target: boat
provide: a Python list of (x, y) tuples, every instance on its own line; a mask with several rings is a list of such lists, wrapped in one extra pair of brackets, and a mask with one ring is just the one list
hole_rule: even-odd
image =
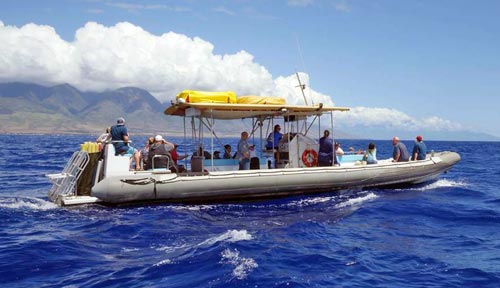
[[(199, 143), (209, 137), (211, 153), (218, 139), (215, 129), (216, 121), (247, 119), (252, 126), (251, 135), (259, 135), (257, 168), (249, 170), (238, 170), (238, 161), (234, 159), (206, 159), (201, 153), (193, 157), (186, 172), (163, 168), (140, 171), (130, 170), (130, 158), (115, 155), (114, 145), (108, 142), (99, 153), (95, 143), (86, 143), (90, 148), (75, 152), (61, 173), (47, 175), (53, 183), (48, 198), (62, 206), (96, 203), (115, 205), (151, 202), (194, 203), (249, 200), (306, 194), (370, 188), (414, 185), (433, 180), (449, 170), (460, 160), (460, 154), (450, 151), (428, 153), (425, 160), (402, 162), (394, 162), (390, 159), (379, 160), (377, 164), (367, 165), (362, 159), (362, 155), (344, 155), (338, 159), (340, 165), (323, 167), (317, 165), (318, 137), (310, 135), (321, 130), (321, 119), (329, 116), (332, 131), (334, 113), (348, 113), (349, 108), (319, 104), (307, 105), (287, 105), (283, 98), (254, 96), (237, 97), (233, 92), (208, 92), (187, 90), (180, 93), (165, 111), (165, 115), (178, 116), (190, 121), (194, 140)], [(283, 124), (287, 130), (276, 149), (268, 151), (264, 148), (266, 132), (265, 127), (271, 127), (278, 122)], [(204, 131), (208, 131), (209, 136), (205, 136)]]

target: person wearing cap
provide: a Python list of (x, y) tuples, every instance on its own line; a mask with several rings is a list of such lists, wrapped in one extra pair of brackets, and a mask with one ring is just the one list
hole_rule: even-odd
[(138, 150), (133, 147), (129, 145), (129, 136), (127, 128), (125, 125), (125, 119), (121, 117), (117, 119), (117, 124), (111, 127), (110, 131), (110, 135), (108, 136), (111, 140), (114, 146), (116, 155), (121, 155), (126, 156), (133, 157), (135, 161), (135, 169), (140, 171), (140, 154)]
[(425, 160), (427, 151), (426, 145), (423, 141), (423, 137), (420, 135), (418, 135), (414, 144), (412, 154), (412, 160)]
[[(175, 164), (169, 151), (174, 150), (174, 144), (165, 141), (161, 135), (156, 135), (154, 139), (154, 143), (150, 147), (148, 155), (148, 162), (151, 168), (170, 168), (166, 166), (171, 166), (175, 165)], [(153, 157), (155, 156), (167, 156), (165, 157)], [(154, 158), (154, 163), (153, 161)]]
[(405, 144), (399, 141), (401, 140), (396, 136), (392, 138), (392, 143), (394, 147), (393, 150), (393, 158), (392, 162), (405, 162), (409, 161), (410, 158), (409, 153)]

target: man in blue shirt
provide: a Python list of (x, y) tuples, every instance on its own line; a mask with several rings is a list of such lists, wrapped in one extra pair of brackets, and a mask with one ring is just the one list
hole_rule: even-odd
[(115, 148), (116, 155), (120, 155), (132, 157), (133, 155), (135, 162), (136, 170), (140, 170), (140, 153), (133, 147), (129, 145), (129, 136), (127, 128), (125, 125), (125, 119), (121, 117), (117, 119), (117, 124), (114, 126), (112, 126), (110, 132), (111, 140)]
[(423, 142), (423, 138), (420, 134), (416, 137), (416, 141), (413, 148), (412, 155), (412, 160), (425, 160), (426, 158), (427, 149), (425, 143)]
[(282, 139), (283, 135), (280, 131), (281, 130), (280, 125), (275, 125), (274, 127), (274, 131), (270, 133), (267, 139), (267, 142), (266, 149), (269, 150), (275, 149), (276, 150), (278, 149), (279, 141)]
[(325, 130), (324, 133), (323, 137), (320, 138), (319, 143), (318, 165), (319, 166), (332, 166), (332, 164), (337, 164), (336, 158), (335, 151), (333, 147), (333, 142), (331, 138), (329, 138), (329, 130)]
[(400, 142), (400, 139), (396, 136), (392, 138), (392, 143), (394, 147), (393, 152), (393, 158), (392, 162), (405, 162), (409, 161), (410, 157), (409, 158), (409, 153), (404, 143)]
[(239, 170), (249, 170), (250, 168), (250, 163), (249, 146), (247, 140), (249, 136), (247, 132), (246, 131), (241, 133), (241, 138), (238, 144), (237, 152), (237, 156), (236, 156), (239, 161)]

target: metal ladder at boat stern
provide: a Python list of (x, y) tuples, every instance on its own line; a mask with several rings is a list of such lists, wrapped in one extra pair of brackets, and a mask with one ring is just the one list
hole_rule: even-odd
[(76, 189), (76, 184), (82, 173), (86, 167), (89, 162), (90, 158), (88, 153), (84, 151), (75, 151), (66, 166), (61, 173), (46, 175), (52, 181), (53, 185), (48, 194), (49, 199), (54, 202), (56, 202), (60, 196), (74, 196)]

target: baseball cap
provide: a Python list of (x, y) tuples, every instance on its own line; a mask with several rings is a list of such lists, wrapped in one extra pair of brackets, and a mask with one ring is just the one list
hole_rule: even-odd
[(122, 117), (121, 117), (117, 119), (117, 124), (119, 125), (123, 125), (125, 123), (125, 119)]

